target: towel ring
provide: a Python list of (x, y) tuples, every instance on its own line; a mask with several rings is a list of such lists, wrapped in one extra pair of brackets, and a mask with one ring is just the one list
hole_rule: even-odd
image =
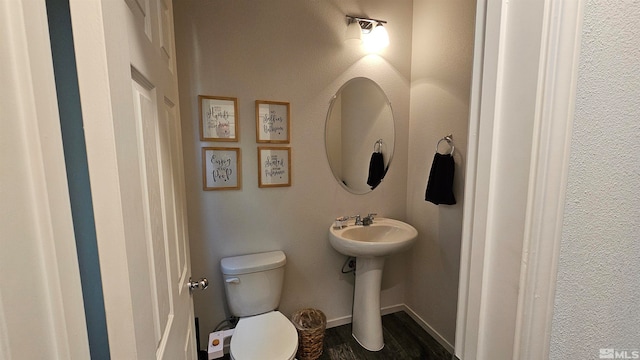
[(453, 155), (455, 148), (454, 144), (453, 143), (452, 134), (450, 134), (444, 137), (439, 140), (436, 146), (436, 153), (438, 153), (438, 149), (439, 145), (442, 141), (446, 141), (448, 145), (449, 145), (451, 149), (449, 153), (449, 155)]
[(383, 141), (382, 139), (379, 139), (375, 142), (374, 147), (374, 152), (379, 153), (383, 152), (382, 151)]

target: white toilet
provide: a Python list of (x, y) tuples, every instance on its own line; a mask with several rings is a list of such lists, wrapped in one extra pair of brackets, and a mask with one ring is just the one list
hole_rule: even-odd
[(230, 343), (230, 354), (232, 359), (239, 360), (253, 360), (257, 359), (272, 360), (290, 360), (295, 359), (298, 343), (297, 331), (293, 324), (281, 313), (275, 310), (279, 304), (282, 289), (286, 259), (285, 254), (281, 251), (268, 252), (225, 258), (221, 259), (221, 266), (228, 303), (232, 315), (240, 318), (237, 324)]

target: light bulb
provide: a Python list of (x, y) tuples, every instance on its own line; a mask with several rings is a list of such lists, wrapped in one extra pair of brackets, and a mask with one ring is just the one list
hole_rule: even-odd
[(386, 30), (380, 22), (373, 29), (372, 31), (364, 36), (363, 39), (365, 49), (369, 52), (377, 52), (385, 48), (389, 45), (389, 39), (388, 34)]
[(389, 43), (389, 36), (386, 30), (382, 24), (380, 23), (379, 22), (372, 32), (371, 35), (374, 40), (378, 48), (384, 48), (388, 47)]

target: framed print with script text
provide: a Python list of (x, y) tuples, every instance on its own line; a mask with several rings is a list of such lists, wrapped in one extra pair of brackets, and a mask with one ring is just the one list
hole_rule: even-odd
[(273, 143), (288, 144), (290, 141), (290, 104), (287, 102), (256, 100), (256, 143)]
[(287, 147), (258, 147), (258, 159), (259, 181), (259, 188), (278, 187), (286, 187), (291, 186), (291, 148)]
[(199, 94), (198, 98), (199, 102), (199, 111), (200, 117), (199, 121), (200, 133), (200, 141), (206, 141), (237, 142), (239, 137), (238, 120), (238, 107), (236, 98), (228, 97), (204, 96)]
[(241, 153), (239, 148), (207, 147), (203, 147), (202, 150), (203, 190), (207, 191), (214, 190), (237, 190), (241, 189)]

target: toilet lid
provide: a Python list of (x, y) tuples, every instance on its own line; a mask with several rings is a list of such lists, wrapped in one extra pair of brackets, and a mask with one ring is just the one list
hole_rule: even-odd
[(264, 314), (240, 319), (231, 338), (230, 351), (233, 358), (239, 360), (253, 360), (257, 359), (272, 360), (287, 360), (294, 359), (298, 345), (298, 339), (297, 332), (293, 324), (281, 313), (277, 311), (273, 311)]

